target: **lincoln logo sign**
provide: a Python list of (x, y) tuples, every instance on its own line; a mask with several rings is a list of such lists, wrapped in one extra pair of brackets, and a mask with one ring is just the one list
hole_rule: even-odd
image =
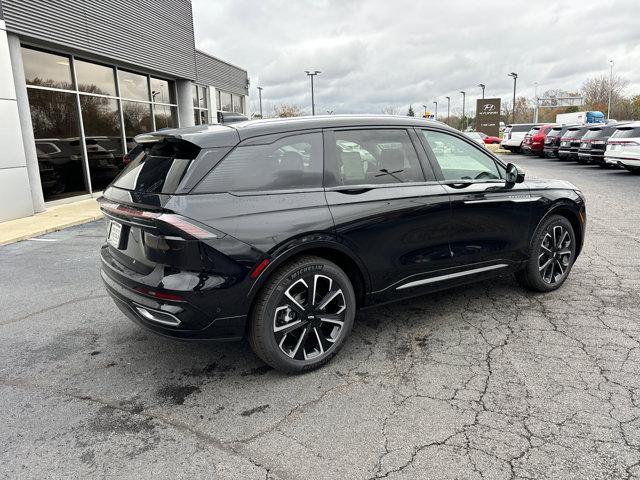
[(477, 114), (476, 117), (476, 130), (491, 136), (498, 136), (499, 132), (500, 118), (500, 98), (493, 98), (491, 99), (478, 99), (476, 109)]

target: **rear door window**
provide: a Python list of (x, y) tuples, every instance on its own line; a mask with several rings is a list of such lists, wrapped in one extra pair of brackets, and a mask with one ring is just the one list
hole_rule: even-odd
[(376, 185), (426, 181), (415, 148), (407, 131), (403, 129), (365, 129), (361, 130), (338, 130), (334, 132), (336, 158), (327, 165), (326, 186), (363, 185)]
[(195, 189), (195, 193), (241, 192), (254, 191), (285, 190), (322, 187), (323, 159), (322, 134), (318, 132), (297, 134), (284, 137), (272, 135), (253, 139), (237, 147), (209, 173)]

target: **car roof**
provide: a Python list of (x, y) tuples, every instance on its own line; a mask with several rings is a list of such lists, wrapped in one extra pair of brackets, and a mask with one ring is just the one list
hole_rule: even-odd
[(252, 120), (227, 124), (213, 124), (167, 130), (141, 135), (135, 139), (140, 142), (149, 141), (157, 141), (162, 138), (171, 137), (185, 140), (203, 148), (223, 147), (236, 145), (239, 141), (258, 136), (324, 128), (383, 126), (423, 127), (428, 126), (457, 133), (461, 133), (439, 121), (430, 120), (417, 117), (384, 115), (324, 115), (316, 116), (296, 117)]

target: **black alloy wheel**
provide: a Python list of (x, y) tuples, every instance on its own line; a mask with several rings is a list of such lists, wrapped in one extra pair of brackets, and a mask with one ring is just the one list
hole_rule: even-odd
[(278, 269), (266, 283), (256, 301), (251, 321), (249, 339), (254, 350), (261, 359), (278, 370), (294, 373), (310, 370), (321, 366), (337, 353), (352, 328), (356, 308), (355, 295), (349, 278), (339, 267), (326, 259), (305, 256), (287, 264)]

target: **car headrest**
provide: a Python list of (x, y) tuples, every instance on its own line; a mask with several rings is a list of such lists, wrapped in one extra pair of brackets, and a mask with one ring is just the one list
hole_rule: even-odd
[(388, 148), (382, 150), (381, 155), (381, 166), (390, 172), (404, 169), (404, 151), (400, 148)]
[(348, 181), (363, 180), (365, 179), (365, 174), (360, 153), (350, 151), (352, 152), (340, 152), (340, 158), (342, 162), (342, 175), (343, 179)]
[(301, 155), (297, 152), (289, 151), (283, 152), (280, 162), (280, 168), (284, 170), (294, 170), (303, 171), (303, 159)]

